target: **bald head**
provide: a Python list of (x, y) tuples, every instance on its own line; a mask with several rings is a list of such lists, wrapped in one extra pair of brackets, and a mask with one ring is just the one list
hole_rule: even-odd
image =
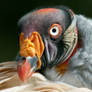
[(49, 28), (52, 24), (57, 23), (61, 25), (62, 25), (63, 29), (66, 30), (68, 26), (69, 26), (71, 22), (71, 18), (69, 14), (70, 13), (68, 13), (65, 11), (61, 9), (53, 8), (42, 8), (44, 9), (39, 9), (30, 13), (26, 14), (25, 16), (20, 19), (19, 24), (19, 29), (21, 30), (18, 30), (24, 32), (25, 36), (25, 37), (29, 35), (30, 35), (31, 32), (38, 31), (39, 33), (43, 33), (42, 32), (46, 34), (47, 34), (47, 32)]

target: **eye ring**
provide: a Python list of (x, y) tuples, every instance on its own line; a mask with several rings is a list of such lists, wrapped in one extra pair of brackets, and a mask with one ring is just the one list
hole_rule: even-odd
[(62, 26), (58, 24), (52, 24), (50, 28), (49, 29), (49, 33), (50, 37), (55, 39), (59, 38), (62, 32)]

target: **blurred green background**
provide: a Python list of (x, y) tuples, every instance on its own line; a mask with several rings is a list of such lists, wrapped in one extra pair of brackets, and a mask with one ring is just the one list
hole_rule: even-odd
[(82, 14), (88, 17), (92, 17), (92, 0), (4, 0), (0, 1), (0, 62), (4, 61), (13, 60), (15, 57), (17, 53), (18, 49), (18, 45), (17, 28), (17, 22), (21, 16), (22, 16), (26, 13), (32, 10), (33, 9), (34, 9), (41, 6), (49, 6), (60, 5), (64, 5), (70, 7), (74, 12), (78, 14)]

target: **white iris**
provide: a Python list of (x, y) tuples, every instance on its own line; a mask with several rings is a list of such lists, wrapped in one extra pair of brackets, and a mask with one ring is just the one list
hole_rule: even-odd
[(59, 30), (58, 27), (54, 27), (50, 29), (50, 34), (54, 36), (58, 35), (59, 34)]

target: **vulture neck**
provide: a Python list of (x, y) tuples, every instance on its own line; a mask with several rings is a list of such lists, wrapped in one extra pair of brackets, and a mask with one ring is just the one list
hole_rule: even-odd
[[(70, 59), (76, 52), (79, 47), (78, 38), (78, 30), (76, 24), (76, 18), (74, 15), (74, 18), (71, 24), (67, 30), (65, 31), (63, 40), (65, 43), (66, 44), (70, 47), (69, 48), (64, 50), (66, 51), (65, 55), (63, 55), (63, 60), (61, 60), (62, 63), (57, 65), (56, 68), (56, 70), (60, 73), (58, 74), (63, 74), (67, 71), (68, 67), (68, 62), (69, 64)], [(66, 43), (69, 42), (71, 43)], [(65, 57), (66, 56), (68, 57)]]

